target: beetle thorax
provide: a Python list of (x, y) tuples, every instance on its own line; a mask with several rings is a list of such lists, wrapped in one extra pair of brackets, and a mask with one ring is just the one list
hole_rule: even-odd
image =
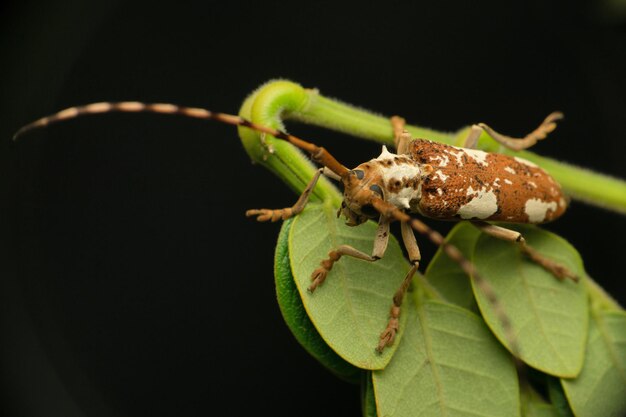
[(392, 154), (384, 146), (380, 156), (356, 167), (343, 179), (344, 187), (344, 200), (341, 211), (346, 217), (350, 225), (360, 224), (368, 218), (375, 218), (377, 214), (371, 205), (372, 199), (376, 197), (381, 198), (401, 209), (408, 209), (416, 207), (421, 196), (421, 182), (422, 170), (419, 164), (408, 156)]
[(406, 155), (397, 155), (390, 152), (384, 146), (381, 155), (377, 158), (370, 161), (370, 163), (379, 167), (384, 193), (384, 199), (401, 209), (408, 209), (417, 205), (421, 196), (421, 182), (422, 170), (419, 164)]

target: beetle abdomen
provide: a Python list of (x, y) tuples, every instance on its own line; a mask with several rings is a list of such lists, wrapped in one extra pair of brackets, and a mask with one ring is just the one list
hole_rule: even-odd
[(546, 172), (534, 164), (521, 158), (446, 145), (425, 140), (417, 139), (410, 144), (410, 156), (421, 164), (430, 164), (433, 168), (431, 174), (424, 178), (422, 184), (422, 195), (418, 209), (420, 213), (431, 218), (444, 219), (471, 219), (492, 220), (523, 223), (541, 223), (551, 221), (562, 215), (568, 205), (558, 183)]

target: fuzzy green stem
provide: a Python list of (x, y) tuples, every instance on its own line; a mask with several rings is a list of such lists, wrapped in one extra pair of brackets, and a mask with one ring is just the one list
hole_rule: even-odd
[[(287, 142), (270, 137), (244, 127), (239, 127), (239, 134), (245, 149), (253, 161), (267, 168), (290, 186), (296, 193), (301, 193), (317, 169), (301, 151)], [(301, 110), (307, 103), (309, 98), (306, 90), (296, 84), (286, 81), (272, 81), (261, 86), (245, 100), (240, 110), (239, 115), (255, 123), (283, 130), (285, 129), (281, 119)], [(342, 197), (338, 191), (326, 178), (322, 177), (318, 182), (315, 189), (310, 198), (314, 201), (332, 201), (334, 205), (339, 205)]]
[[(310, 90), (309, 95), (309, 101), (307, 106), (300, 112), (292, 114), (290, 118), (306, 123), (339, 131), (354, 136), (387, 144), (393, 145), (393, 132), (389, 117), (382, 116), (338, 101), (321, 96), (316, 90)], [(407, 130), (415, 137), (427, 138), (440, 142), (451, 144), (454, 139), (454, 134), (441, 132), (425, 128), (407, 125)]]
[[(282, 127), (281, 117), (296, 120), (326, 128), (343, 132), (354, 136), (389, 144), (393, 144), (393, 135), (389, 118), (320, 95), (318, 91), (305, 89), (299, 85), (288, 81), (281, 80), (267, 82), (251, 95), (244, 104), (240, 114), (250, 117), (252, 121), (276, 127)], [(578, 200), (626, 214), (626, 181), (578, 167), (536, 154), (530, 151), (514, 152), (503, 148), (484, 133), (477, 144), (480, 149), (517, 155), (537, 164), (548, 171), (562, 186), (566, 194)], [(309, 178), (313, 175), (314, 168), (300, 152), (294, 151), (291, 145), (267, 138), (264, 143), (259, 140), (259, 134), (252, 135), (248, 129), (240, 129), (245, 147), (253, 160), (262, 164), (274, 172), (297, 191), (301, 191)], [(460, 145), (467, 132), (468, 127), (452, 133), (448, 133), (411, 125), (406, 125), (407, 130), (414, 136), (449, 144)], [(323, 180), (315, 190), (315, 198), (322, 199), (327, 197), (336, 202), (340, 202), (340, 196), (336, 189)]]

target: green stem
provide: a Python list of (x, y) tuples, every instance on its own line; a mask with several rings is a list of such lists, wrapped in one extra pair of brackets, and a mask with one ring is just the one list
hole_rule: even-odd
[[(316, 90), (310, 90), (308, 105), (299, 112), (292, 114), (290, 118), (306, 123), (328, 128), (366, 139), (393, 145), (393, 132), (389, 118), (372, 113), (335, 100), (323, 97)], [(454, 134), (439, 132), (430, 129), (407, 125), (406, 127), (413, 137), (420, 137), (451, 144), (454, 138)]]
[[(316, 90), (304, 89), (300, 85), (287, 81), (281, 80), (267, 82), (251, 95), (242, 106), (241, 115), (248, 117), (255, 122), (281, 128), (283, 117), (343, 132), (358, 137), (388, 144), (393, 144), (392, 129), (388, 118), (323, 96)], [(480, 149), (518, 155), (541, 166), (549, 172), (562, 186), (566, 194), (578, 200), (626, 214), (626, 181), (578, 167), (536, 154), (528, 151), (514, 152), (504, 149), (484, 133), (477, 144)], [(264, 145), (260, 140), (258, 134), (252, 134), (248, 129), (239, 129), (246, 149), (254, 161), (258, 162), (269, 168), (294, 189), (300, 192), (315, 169), (300, 152), (295, 151), (292, 146), (283, 142), (267, 138)], [(448, 133), (410, 125), (405, 126), (413, 137), (421, 137), (448, 144), (459, 145), (467, 133), (467, 126), (456, 132)], [(341, 197), (334, 187), (325, 181), (321, 181), (315, 192), (315, 198), (322, 199), (329, 198), (338, 203)]]
[[(270, 137), (240, 126), (239, 134), (245, 149), (253, 161), (267, 168), (290, 186), (296, 193), (301, 193), (317, 169), (301, 151), (287, 142)], [(257, 89), (245, 100), (240, 110), (239, 115), (255, 123), (279, 129), (285, 131), (281, 117), (300, 111), (308, 102), (308, 92), (298, 85), (287, 81), (270, 81)], [(314, 201), (324, 201), (329, 200), (336, 205), (341, 204), (341, 196), (337, 189), (325, 178), (321, 177), (318, 182), (315, 189), (310, 198)]]

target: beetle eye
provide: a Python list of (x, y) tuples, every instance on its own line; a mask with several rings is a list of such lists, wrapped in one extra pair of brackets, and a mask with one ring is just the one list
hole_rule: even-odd
[(366, 204), (360, 208), (361, 213), (366, 216), (372, 218), (376, 217), (379, 214), (377, 210), (370, 204)]
[(380, 186), (375, 184), (373, 185), (369, 186), (370, 190), (379, 195), (379, 197), (383, 198), (383, 192)]
[(360, 180), (364, 178), (364, 171), (362, 170), (357, 170), (359, 169), (351, 171), (356, 175), (356, 177)]

